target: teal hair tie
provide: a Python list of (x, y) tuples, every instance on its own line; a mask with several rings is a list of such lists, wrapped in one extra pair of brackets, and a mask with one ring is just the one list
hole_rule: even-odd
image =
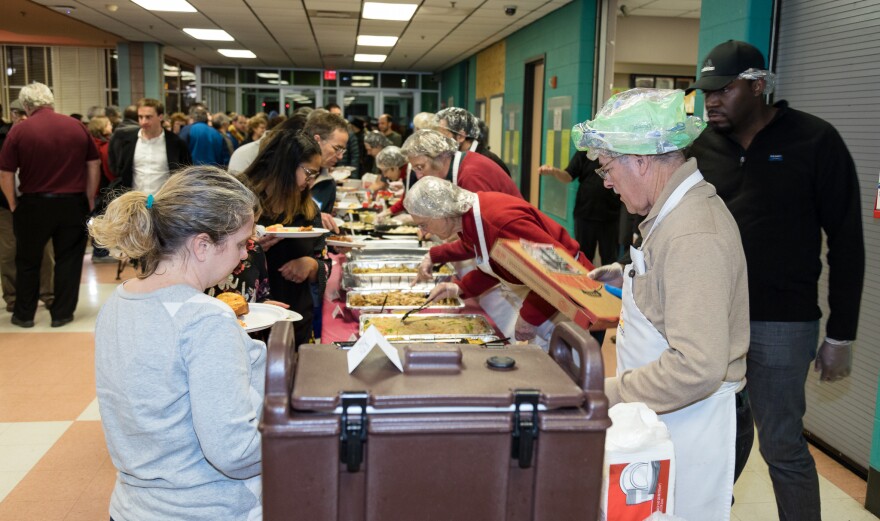
[(151, 209), (153, 205), (154, 199), (154, 198), (153, 194), (149, 194), (146, 201), (146, 207), (147, 209)]

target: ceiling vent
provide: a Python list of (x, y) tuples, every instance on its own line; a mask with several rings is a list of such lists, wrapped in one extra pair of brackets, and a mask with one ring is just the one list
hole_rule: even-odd
[(357, 11), (337, 11), (315, 10), (309, 10), (308, 15), (312, 18), (319, 18), (342, 19), (358, 19), (360, 13)]

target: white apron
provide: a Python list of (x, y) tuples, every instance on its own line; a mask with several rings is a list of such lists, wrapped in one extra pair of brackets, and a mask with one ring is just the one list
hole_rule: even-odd
[[(669, 429), (674, 446), (676, 463), (674, 514), (688, 521), (729, 521), (730, 515), (734, 471), (736, 430), (735, 411), (735, 394), (740, 382), (723, 382), (713, 395), (682, 409), (659, 416)], [(658, 359), (669, 346), (666, 340), (638, 308), (633, 296), (633, 276), (643, 275), (646, 270), (643, 252), (631, 246), (632, 263), (624, 267), (623, 305), (616, 338), (618, 374), (646, 365)], [(664, 205), (643, 242), (647, 242), (653, 230), (678, 204), (687, 191), (704, 178), (696, 171), (674, 191)]]
[[(499, 285), (481, 295), (479, 299), (480, 305), (493, 320), (503, 334), (513, 340), (515, 336), (515, 326), (523, 301), (530, 290), (526, 285), (508, 283), (493, 272), (489, 261), (490, 257), (485, 238), (479, 199), (476, 198), (473, 208), (479, 244), (475, 246), (475, 256), (476, 267), (483, 272), (499, 280)], [(549, 348), (549, 340), (555, 325), (552, 320), (547, 320), (537, 328), (537, 335), (533, 342), (547, 352)]]
[(471, 143), (469, 147), (469, 151), (474, 152), (476, 152), (479, 144), (479, 141), (475, 139), (471, 142)]

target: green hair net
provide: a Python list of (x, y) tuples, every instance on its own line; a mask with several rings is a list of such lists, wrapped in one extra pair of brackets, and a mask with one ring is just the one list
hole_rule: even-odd
[(586, 150), (589, 157), (594, 160), (599, 154), (615, 156), (624, 154), (655, 155), (679, 150), (691, 144), (707, 125), (699, 118), (686, 115), (684, 104), (684, 92), (680, 90), (645, 89), (640, 88), (626, 91), (612, 96), (592, 120), (575, 125), (572, 130), (572, 138), (577, 150)]

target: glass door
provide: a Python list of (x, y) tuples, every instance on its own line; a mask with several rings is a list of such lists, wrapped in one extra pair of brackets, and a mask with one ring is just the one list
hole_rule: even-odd
[(320, 94), (320, 90), (309, 88), (287, 88), (282, 89), (283, 109), (283, 113), (289, 117), (298, 109), (302, 107), (308, 107), (313, 109), (321, 106)]
[(374, 91), (351, 89), (344, 89), (340, 88), (338, 91), (338, 98), (334, 101), (342, 107), (344, 117), (350, 120), (354, 117), (362, 118), (367, 121), (371, 119), (376, 118), (381, 114), (378, 110), (379, 105), (378, 100), (378, 93)]
[(420, 99), (417, 98), (412, 91), (392, 91), (382, 90), (382, 113), (386, 113), (392, 115), (393, 126), (393, 130), (399, 133), (402, 137), (404, 141), (413, 131), (412, 124), (413, 118), (420, 107)]

